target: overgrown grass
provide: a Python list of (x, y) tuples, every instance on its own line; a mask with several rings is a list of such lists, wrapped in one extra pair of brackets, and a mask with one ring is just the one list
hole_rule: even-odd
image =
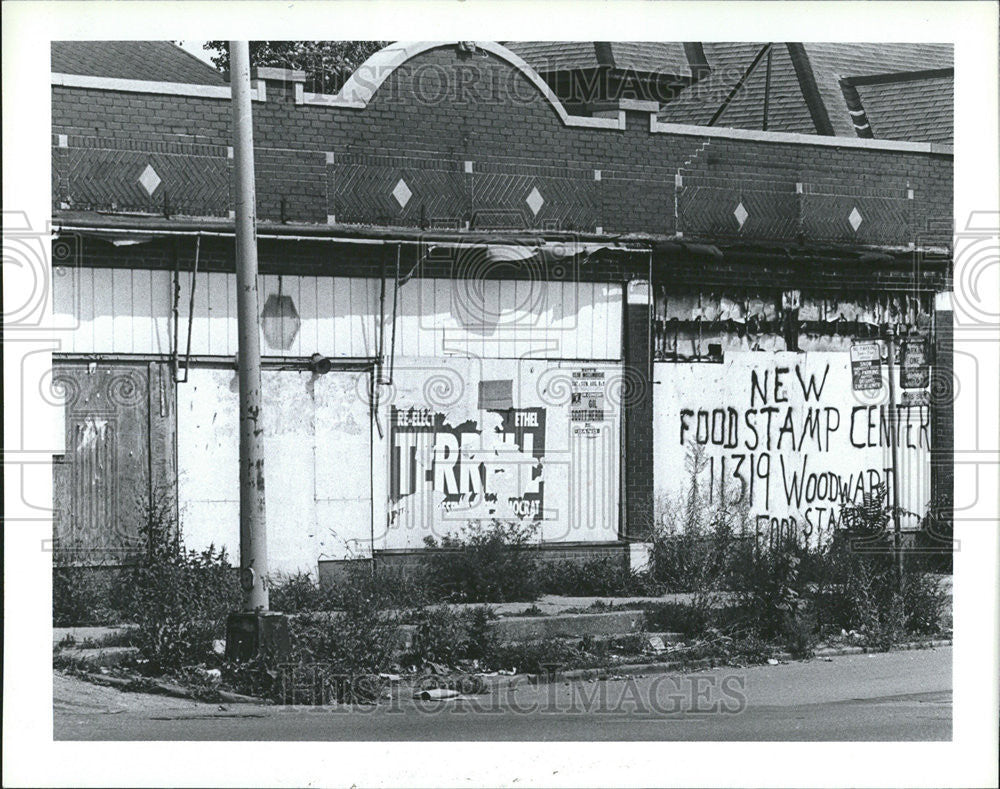
[(496, 613), (490, 606), (479, 606), (459, 611), (444, 606), (423, 608), (415, 612), (416, 629), (411, 649), (404, 654), (402, 660), (403, 664), (419, 668), (432, 664), (452, 667), (470, 663), (478, 667), (486, 666), (492, 663), (500, 642), (492, 623), (498, 618)]
[[(614, 644), (605, 639), (551, 639), (502, 645), (493, 626), (496, 612), (487, 605), (456, 611), (441, 602), (532, 602), (542, 592), (590, 596), (649, 595), (664, 590), (686, 593), (683, 601), (644, 605), (646, 630), (682, 633), (686, 647), (669, 652), (673, 659), (745, 663), (761, 662), (779, 650), (808, 658), (819, 641), (852, 630), (871, 649), (889, 649), (903, 639), (938, 634), (949, 600), (921, 556), (905, 555), (900, 564), (884, 529), (890, 519), (884, 491), (843, 509), (846, 528), (821, 543), (806, 545), (796, 540), (759, 543), (750, 535), (747, 510), (733, 501), (707, 501), (695, 486), (685, 499), (662, 507), (653, 534), (650, 567), (642, 573), (629, 572), (623, 560), (611, 558), (541, 565), (531, 527), (513, 523), (472, 524), (439, 542), (429, 541), (425, 569), (408, 574), (361, 562), (342, 582), (322, 589), (310, 574), (299, 573), (270, 579), (271, 608), (290, 614), (291, 656), (264, 655), (248, 663), (227, 663), (212, 647), (224, 635), (225, 616), (241, 604), (236, 572), (223, 551), (186, 549), (166, 509), (152, 508), (141, 528), (146, 548), (140, 566), (100, 575), (69, 567), (54, 571), (54, 620), (62, 625), (128, 621), (136, 625), (120, 642), (139, 647), (146, 672), (195, 677), (206, 665), (221, 668), (225, 685), (238, 692), (288, 700), (374, 702), (385, 692), (384, 674), (402, 665), (419, 670), (500, 670), (535, 673), (612, 663), (617, 653), (638, 654), (644, 651), (641, 634)], [(404, 622), (417, 625), (412, 649), (399, 655), (399, 626)], [(542, 614), (532, 604), (521, 615)]]
[(579, 561), (568, 560), (546, 563), (542, 568), (541, 591), (547, 594), (570, 596), (636, 596), (657, 594), (661, 587), (646, 573), (629, 569), (625, 555), (611, 557), (601, 557)]
[(537, 529), (532, 525), (494, 520), (488, 523), (470, 522), (459, 533), (442, 537), (440, 541), (432, 537), (425, 538), (426, 547), (433, 549), (426, 559), (425, 582), (432, 594), (444, 600), (460, 602), (528, 602), (536, 599), (541, 590), (539, 566), (533, 543)]

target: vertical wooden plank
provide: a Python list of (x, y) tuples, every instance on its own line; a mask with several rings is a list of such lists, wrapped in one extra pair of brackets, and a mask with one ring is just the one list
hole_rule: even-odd
[(172, 272), (159, 270), (150, 271), (150, 311), (152, 319), (151, 353), (166, 355), (171, 353), (170, 333), (172, 329)]
[(518, 279), (508, 282), (512, 292), (510, 314), (511, 335), (513, 346), (513, 351), (516, 358), (521, 359), (525, 358), (528, 348), (523, 322), (523, 305), (521, 301), (523, 295), (523, 285)]
[(228, 330), (229, 344), (227, 350), (227, 356), (235, 356), (238, 351), (238, 316), (237, 293), (237, 281), (235, 273), (226, 273), (228, 314), (229, 318)]
[(546, 296), (545, 311), (546, 345), (547, 349), (546, 358), (568, 358), (572, 356), (571, 352), (567, 349), (567, 340), (564, 329), (563, 312), (563, 283), (559, 279), (544, 282)]
[(131, 353), (133, 345), (132, 338), (132, 311), (133, 307), (132, 288), (133, 271), (128, 269), (112, 269), (111, 274), (112, 300), (112, 314), (111, 351), (117, 353)]
[[(278, 291), (278, 278), (274, 275), (259, 275), (258, 308), (261, 314), (267, 306), (268, 300), (271, 295), (277, 295)], [(272, 356), (280, 354), (280, 348), (271, 345), (264, 331), (264, 320), (262, 316), (260, 323), (261, 327), (261, 334), (260, 347), (262, 356)]]
[(205, 275), (199, 287), (204, 286), (207, 291), (207, 316), (208, 352), (213, 355), (227, 355), (229, 346), (229, 325), (227, 275), (221, 272), (210, 272)]
[[(603, 309), (604, 315), (603, 320), (599, 315), (595, 315), (595, 330), (603, 333), (603, 358), (610, 360), (618, 360), (622, 358), (622, 346), (623, 290), (621, 284), (607, 284), (602, 286), (604, 290)], [(595, 355), (599, 350), (599, 342), (595, 337)]]
[[(295, 333), (289, 348), (284, 350), (285, 355), (301, 356), (306, 355), (305, 349), (310, 348), (308, 344), (303, 345), (304, 314), (303, 305), (302, 286), (303, 276), (285, 276), (284, 281), (283, 294), (291, 299), (294, 306), (295, 312), (298, 316), (298, 329)], [(286, 331), (292, 331), (294, 327), (286, 326)], [(295, 320), (290, 315), (286, 320)], [(312, 349), (307, 352), (312, 354)]]
[(317, 277), (311, 276), (298, 277), (299, 281), (300, 302), (298, 309), (300, 315), (301, 325), (299, 333), (299, 354), (307, 357), (319, 352), (318, 315), (318, 294)]
[(550, 353), (557, 358), (570, 359), (579, 357), (576, 339), (578, 329), (577, 322), (577, 296), (575, 283), (557, 280), (549, 283), (549, 309), (548, 313), (551, 317), (549, 327), (549, 340), (553, 345), (553, 349)]
[(369, 279), (348, 278), (349, 305), (349, 355), (353, 357), (369, 356), (369, 347), (370, 329), (368, 325), (370, 297), (368, 285)]
[(434, 346), (434, 338), (433, 331), (428, 331), (427, 322), (420, 309), (423, 285), (421, 280), (412, 280), (400, 289), (400, 293), (402, 304), (401, 312), (404, 318), (397, 330), (404, 339), (402, 345), (405, 355), (411, 357), (418, 357), (430, 354)]
[(609, 286), (603, 283), (592, 283), (591, 296), (591, 304), (589, 325), (587, 328), (592, 358), (605, 358), (607, 353), (607, 332), (611, 330), (608, 313), (609, 305)]
[(501, 328), (500, 323), (500, 280), (494, 279), (483, 281), (483, 311), (481, 332), (482, 336), (482, 358), (488, 358), (495, 359), (500, 357)]
[(581, 338), (584, 328), (580, 314), (583, 299), (588, 298), (592, 284), (573, 281), (564, 283), (563, 290), (566, 300), (563, 306), (565, 323), (568, 331), (571, 335), (570, 341), (574, 358), (584, 358), (585, 354)]
[(547, 358), (552, 354), (548, 347), (549, 299), (549, 282), (525, 281), (525, 299), (527, 324), (530, 328), (531, 335), (532, 352), (533, 358)]
[(71, 297), (75, 302), (74, 308), (77, 312), (77, 318), (70, 324), (75, 326), (73, 333), (72, 350), (76, 352), (84, 352), (91, 351), (94, 346), (94, 268), (76, 268), (74, 276), (76, 291)]
[(94, 351), (97, 347), (97, 324), (96, 320), (98, 315), (97, 304), (97, 282), (96, 269), (86, 269), (81, 271), (82, 315), (86, 328), (81, 335), (85, 342), (87, 351)]
[[(397, 312), (395, 329), (396, 335), (395, 350), (396, 358), (419, 355), (420, 340), (418, 327), (413, 322), (413, 311), (410, 306), (411, 294), (410, 286), (402, 286), (398, 292)], [(392, 328), (391, 319), (388, 325), (388, 344), (391, 348), (392, 338), (391, 334)]]
[(507, 280), (499, 280), (498, 285), (498, 346), (497, 350), (498, 358), (516, 358), (516, 344), (514, 338), (514, 333), (516, 329), (514, 310), (515, 299), (514, 282)]
[(351, 284), (349, 278), (339, 277), (334, 279), (333, 292), (334, 305), (333, 312), (333, 339), (336, 357), (348, 357), (352, 356), (351, 337), (351, 328), (350, 323), (351, 317)]
[[(194, 297), (191, 345), (190, 349), (192, 355), (202, 355), (211, 353), (210, 344), (209, 295), (210, 282), (208, 272), (198, 272), (194, 284)], [(182, 273), (182, 279), (190, 279), (190, 273), (186, 276)], [(187, 308), (183, 311), (187, 314)]]
[(316, 289), (316, 348), (318, 352), (326, 356), (336, 356), (334, 329), (334, 277), (315, 277)]
[(417, 279), (412, 282), (417, 287), (418, 319), (422, 335), (420, 346), (420, 354), (424, 356), (435, 357), (443, 353), (443, 338), (436, 311), (436, 307), (434, 281), (429, 279)]
[(584, 359), (591, 359), (594, 355), (594, 334), (596, 330), (594, 324), (594, 304), (597, 284), (589, 282), (580, 282), (575, 284), (576, 296), (575, 332), (577, 358)]
[(132, 347), (134, 353), (153, 353), (153, 324), (151, 294), (151, 270), (133, 269), (132, 274)]
[[(408, 299), (407, 286), (402, 286), (397, 294), (396, 311), (396, 357), (420, 355), (414, 352), (414, 348), (420, 348), (420, 338), (412, 322)], [(389, 318), (386, 324), (386, 354), (392, 351), (392, 299), (393, 287), (390, 283), (389, 293), (386, 297), (389, 302)]]
[[(176, 347), (178, 355), (182, 360), (186, 352), (189, 329), (190, 279), (189, 273), (180, 271), (177, 280), (178, 288), (177, 295), (178, 313)], [(171, 327), (173, 322), (173, 317), (171, 313)]]
[(113, 322), (114, 308), (112, 284), (112, 270), (105, 268), (94, 270), (93, 293), (94, 325), (94, 341), (91, 351), (109, 353), (114, 351), (114, 324)]
[(364, 327), (364, 320), (361, 316), (367, 312), (364, 306), (367, 298), (367, 291), (365, 287), (365, 281), (352, 277), (346, 279), (348, 296), (348, 307), (346, 312), (348, 331), (348, 356), (355, 357), (364, 355), (365, 344), (363, 331)]
[(176, 518), (176, 418), (175, 387), (171, 385), (169, 364), (154, 362), (149, 364), (149, 425), (150, 489), (155, 504), (166, 508), (167, 512)]
[(526, 339), (523, 354), (531, 358), (543, 358), (546, 337), (542, 319), (546, 295), (543, 284), (529, 280), (517, 280), (517, 287), (518, 313), (524, 331), (523, 335)]
[(54, 268), (52, 282), (52, 295), (53, 325), (57, 327), (64, 327), (68, 330), (61, 344), (63, 351), (73, 351), (77, 333), (77, 317), (79, 297), (79, 284), (78, 267), (72, 266), (59, 266)]
[(372, 357), (376, 355), (378, 348), (378, 336), (381, 318), (380, 309), (380, 292), (381, 280), (376, 278), (364, 279), (365, 291), (364, 303), (368, 305), (368, 312), (362, 323), (363, 327), (362, 335), (365, 341), (363, 355)]
[(435, 295), (435, 307), (438, 318), (445, 348), (447, 355), (476, 353), (474, 349), (470, 349), (470, 338), (469, 334), (457, 319), (454, 313), (455, 306), (453, 302), (455, 296), (451, 281), (444, 279), (433, 279)]

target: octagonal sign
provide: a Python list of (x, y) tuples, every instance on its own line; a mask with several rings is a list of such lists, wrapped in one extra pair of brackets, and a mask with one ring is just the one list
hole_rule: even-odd
[(288, 350), (292, 345), (301, 325), (301, 320), (291, 297), (286, 295), (270, 294), (267, 299), (261, 313), (262, 330), (266, 341), (270, 347)]

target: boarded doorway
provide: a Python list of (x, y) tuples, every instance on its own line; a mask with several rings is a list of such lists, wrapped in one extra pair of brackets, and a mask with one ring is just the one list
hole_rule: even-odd
[(54, 548), (57, 565), (110, 566), (133, 563), (141, 554), (141, 525), (154, 504), (169, 518), (175, 510), (175, 416), (172, 381), (168, 365), (155, 362), (134, 363), (74, 362), (54, 360), (53, 387), (64, 396), (65, 453), (55, 458), (53, 470), (54, 500)]

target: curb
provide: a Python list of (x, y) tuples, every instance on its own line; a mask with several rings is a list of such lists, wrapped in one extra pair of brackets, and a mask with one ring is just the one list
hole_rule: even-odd
[[(126, 692), (144, 692), (209, 703), (203, 698), (199, 698), (197, 694), (181, 686), (163, 682), (153, 681), (149, 687), (135, 687), (136, 680), (97, 674), (85, 673), (81, 675), (92, 683), (110, 686)], [(222, 690), (215, 690), (219, 701), (229, 703), (248, 703), (264, 705), (268, 703), (266, 699), (244, 695)]]
[[(490, 676), (479, 675), (485, 686), (484, 692), (491, 692), (521, 681), (533, 686), (554, 682), (582, 680), (586, 681), (619, 678), (645, 673), (661, 673), (679, 670), (693, 672), (728, 665), (714, 658), (701, 658), (688, 661), (664, 661), (568, 670), (553, 674), (525, 674)], [(810, 658), (797, 658), (786, 652), (775, 653), (772, 658), (785, 662), (807, 662), (812, 659), (863, 654), (886, 654), (890, 652), (931, 649), (953, 645), (953, 639), (934, 639), (929, 641), (905, 642), (883, 651), (861, 646), (832, 647), (816, 650)], [(149, 692), (196, 701), (207, 701), (184, 687), (154, 680), (150, 688), (134, 688), (135, 680), (83, 672), (84, 677), (93, 683), (111, 686), (127, 692)], [(220, 690), (216, 690), (217, 697), (220, 702), (266, 705), (269, 700)]]
[[(664, 661), (645, 663), (635, 663), (584, 669), (573, 669), (552, 674), (526, 674), (483, 677), (489, 689), (496, 690), (515, 681), (525, 681), (532, 685), (563, 681), (604, 679), (636, 675), (640, 673), (650, 673), (676, 671), (695, 672), (708, 668), (721, 667), (729, 664), (714, 658), (701, 658), (688, 661)], [(926, 641), (901, 643), (885, 651), (859, 646), (832, 647), (816, 650), (810, 658), (797, 658), (786, 652), (776, 652), (772, 658), (785, 662), (805, 662), (817, 658), (865, 654), (886, 654), (890, 652), (929, 649), (953, 645), (953, 639), (937, 639)]]

